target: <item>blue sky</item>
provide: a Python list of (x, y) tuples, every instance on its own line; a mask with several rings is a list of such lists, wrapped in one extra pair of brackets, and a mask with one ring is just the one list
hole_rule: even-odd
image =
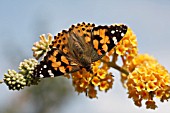
[[(159, 62), (163, 65), (170, 71), (170, 30), (170, 1), (168, 0), (127, 0), (118, 0), (120, 1), (112, 0), (73, 0), (75, 1), (67, 0), (25, 0), (1, 0), (0, 7), (0, 60), (1, 64), (0, 69), (0, 74), (2, 75), (9, 69), (17, 69), (18, 64), (23, 60), (23, 57), (28, 58), (32, 57), (32, 53), (31, 48), (34, 42), (39, 40), (39, 35), (49, 33), (55, 34), (59, 32), (64, 29), (66, 29), (72, 24), (84, 21), (85, 22), (92, 22), (96, 24), (105, 24), (109, 25), (113, 23), (124, 23), (131, 27), (134, 32), (137, 36), (139, 48), (139, 53), (148, 53), (158, 59)], [(139, 108), (135, 107), (130, 99), (127, 98), (126, 92), (121, 86), (119, 82), (119, 77), (117, 77), (112, 90), (107, 93), (103, 93), (99, 94), (99, 99), (93, 100), (88, 99), (83, 95), (77, 96), (75, 92), (75, 100), (68, 103), (64, 107), (68, 106), (67, 109), (63, 108), (60, 113), (70, 113), (70, 110), (83, 113), (92, 111), (96, 113), (101, 113), (105, 112), (110, 113), (114, 111), (121, 113), (125, 112), (130, 111), (134, 113), (151, 112), (150, 110), (145, 110), (145, 107)], [(0, 99), (0, 104), (2, 104), (1, 102), (8, 99), (13, 98), (5, 85), (1, 85), (0, 89), (2, 93)], [(161, 112), (165, 113), (169, 113), (170, 109), (170, 103), (168, 102), (163, 104), (159, 104), (159, 109), (153, 112), (157, 113)], [(117, 71), (113, 71), (114, 75), (119, 74)], [(1, 80), (4, 76), (0, 76)]]

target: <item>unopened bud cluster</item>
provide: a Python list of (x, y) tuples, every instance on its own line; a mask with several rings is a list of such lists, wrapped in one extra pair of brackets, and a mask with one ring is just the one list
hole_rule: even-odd
[(49, 50), (49, 46), (52, 42), (53, 37), (50, 33), (47, 35), (47, 39), (45, 34), (40, 35), (40, 41), (39, 42), (35, 42), (33, 45), (32, 49), (33, 53), (33, 56), (37, 59), (38, 59), (42, 56), (46, 54), (45, 53)]
[(24, 61), (20, 63), (19, 68), (19, 70), (21, 71), (17, 72), (14, 70), (8, 70), (8, 72), (4, 74), (4, 81), (11, 91), (12, 90), (19, 90), (24, 88), (24, 86), (28, 86), (38, 84), (38, 83), (40, 79), (37, 79), (36, 77), (36, 79), (31, 76), (32, 72), (32, 71), (37, 64), (38, 64), (37, 60), (33, 59), (27, 59), (29, 60), (24, 60)]

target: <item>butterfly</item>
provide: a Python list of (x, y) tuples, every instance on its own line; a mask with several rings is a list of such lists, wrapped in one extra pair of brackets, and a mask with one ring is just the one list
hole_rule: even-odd
[(78, 71), (83, 68), (92, 73), (92, 63), (96, 61), (101, 59), (104, 55), (117, 45), (119, 41), (123, 38), (126, 33), (128, 28), (126, 25), (122, 24), (116, 24), (108, 26), (107, 25), (101, 26), (103, 25), (95, 26), (95, 24), (87, 23), (81, 22), (83, 23), (79, 23), (76, 25), (72, 25), (68, 30), (64, 30), (56, 35), (53, 40), (49, 50), (43, 59), (35, 68), (33, 72), (33, 76), (35, 77), (39, 77), (43, 78), (48, 77), (54, 77), (63, 75), (67, 73), (72, 73)]

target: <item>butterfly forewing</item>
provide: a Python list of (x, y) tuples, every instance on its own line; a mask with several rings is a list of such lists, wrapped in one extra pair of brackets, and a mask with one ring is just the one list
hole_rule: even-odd
[[(111, 49), (117, 45), (117, 44), (123, 37), (127, 31), (127, 26), (122, 24), (123, 25), (118, 25), (104, 26), (100, 26), (96, 27), (92, 30), (93, 42), (93, 46), (99, 56), (101, 56), (105, 55), (105, 53), (110, 51)], [(94, 59), (93, 61), (95, 61)]]

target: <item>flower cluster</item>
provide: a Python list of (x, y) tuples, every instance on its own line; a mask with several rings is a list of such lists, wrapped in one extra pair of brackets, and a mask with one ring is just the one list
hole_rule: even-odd
[(53, 38), (51, 37), (54, 37), (50, 34), (47, 35), (47, 38), (45, 34), (43, 34), (39, 36), (40, 40), (41, 41), (34, 43), (34, 44), (32, 48), (33, 54), (33, 56), (37, 59), (30, 58), (32, 59), (25, 60), (22, 62), (20, 64), (18, 70), (19, 68), (19, 72), (17, 72), (14, 70), (8, 70), (8, 72), (4, 74), (4, 78), (3, 80), (9, 88), (11, 90), (19, 90), (24, 88), (24, 86), (36, 85), (40, 82), (40, 78), (33, 78), (32, 75), (34, 69), (38, 63), (38, 61), (37, 61), (41, 56), (45, 55), (48, 50), (49, 50), (49, 46), (52, 42)]
[(49, 33), (47, 36), (47, 39), (45, 34), (40, 35), (39, 39), (40, 37), (40, 41), (33, 44), (32, 50), (33, 52), (33, 56), (38, 60), (41, 56), (45, 55), (45, 53), (49, 50), (49, 46), (52, 42), (53, 39), (52, 36), (53, 38), (52, 34)]
[(23, 89), (26, 84), (26, 78), (25, 80), (23, 75), (18, 73), (14, 70), (8, 70), (8, 73), (5, 73), (4, 76), (4, 82), (6, 83), (10, 90), (18, 90)]
[(146, 100), (146, 104), (145, 102), (147, 108), (155, 109), (157, 107), (155, 101), (152, 99), (155, 97), (159, 98), (163, 103), (164, 100), (168, 100), (170, 97), (170, 75), (166, 69), (161, 65), (157, 62), (157, 60), (150, 56), (146, 54), (142, 55), (139, 55), (135, 58), (134, 58), (130, 64), (129, 69), (130, 73), (128, 76), (126, 85), (128, 90), (129, 98), (132, 98), (134, 101), (135, 105), (140, 106), (142, 105), (142, 100)]
[(9, 72), (4, 74), (4, 79), (3, 79), (6, 84), (9, 88), (11, 90), (19, 90), (24, 88), (24, 86), (28, 86), (33, 85), (39, 84), (38, 83), (40, 79), (37, 78), (33, 78), (31, 77), (32, 71), (34, 68), (38, 63), (35, 59), (31, 59), (27, 60), (24, 60), (24, 61), (20, 63), (19, 68), (20, 71), (18, 73), (14, 70), (9, 70), (7, 71)]
[[(87, 96), (91, 98), (96, 98), (97, 96), (97, 91), (96, 87), (97, 88), (101, 91), (106, 91), (112, 88), (113, 83), (114, 79), (113, 81), (113, 77), (110, 72), (109, 74), (106, 70), (107, 69), (106, 65), (101, 66), (101, 63), (102, 62), (98, 61), (93, 64), (93, 74), (90, 74), (92, 73), (85, 71), (87, 70), (83, 68), (83, 69), (74, 73), (72, 73), (73, 86), (74, 86), (76, 91), (79, 93), (84, 93), (82, 92), (86, 93)], [(100, 65), (101, 67), (99, 68)]]

